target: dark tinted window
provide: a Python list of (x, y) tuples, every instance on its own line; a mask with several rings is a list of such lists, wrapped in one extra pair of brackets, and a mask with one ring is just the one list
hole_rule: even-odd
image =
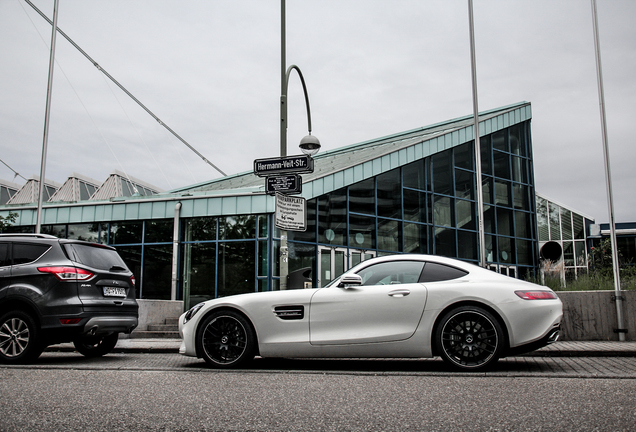
[(46, 252), (51, 246), (46, 245), (36, 244), (25, 244), (15, 243), (13, 246), (13, 265), (24, 264), (32, 262), (36, 260)]
[(116, 251), (102, 247), (79, 244), (66, 244), (65, 248), (69, 256), (72, 261), (92, 267), (97, 269), (108, 270), (114, 267), (119, 267), (123, 269), (127, 268), (125, 264)]
[(450, 280), (459, 278), (464, 276), (469, 273), (457, 268), (441, 264), (429, 262), (430, 263), (426, 263), (420, 282), (434, 282)]
[(0, 267), (2, 267), (10, 265), (8, 253), (9, 248), (7, 243), (0, 243)]
[(391, 261), (377, 264), (364, 268), (356, 274), (362, 277), (363, 285), (383, 285), (409, 283), (417, 283), (425, 263), (418, 261)]

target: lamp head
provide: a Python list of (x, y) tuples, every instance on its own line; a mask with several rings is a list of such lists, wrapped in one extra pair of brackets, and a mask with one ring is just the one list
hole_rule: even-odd
[(310, 134), (304, 137), (300, 142), (299, 146), (303, 153), (307, 155), (311, 156), (320, 151), (321, 145), (318, 139), (314, 136)]

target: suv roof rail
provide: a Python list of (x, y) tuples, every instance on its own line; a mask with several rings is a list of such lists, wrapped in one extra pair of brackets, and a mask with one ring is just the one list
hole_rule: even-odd
[(47, 234), (43, 234), (23, 233), (3, 233), (5, 234), (0, 234), (0, 237), (20, 237), (35, 238), (54, 239), (58, 239), (55, 236)]

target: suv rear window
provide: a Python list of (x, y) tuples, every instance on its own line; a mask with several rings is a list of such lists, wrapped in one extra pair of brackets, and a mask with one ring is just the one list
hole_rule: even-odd
[(120, 270), (127, 270), (126, 265), (116, 251), (111, 249), (95, 246), (80, 244), (64, 244), (65, 248), (71, 260), (97, 269), (106, 270), (110, 270), (117, 267)]
[(13, 246), (12, 261), (14, 265), (24, 264), (29, 263), (35, 261), (43, 255), (50, 247), (49, 245), (35, 244), (30, 244), (14, 243)]

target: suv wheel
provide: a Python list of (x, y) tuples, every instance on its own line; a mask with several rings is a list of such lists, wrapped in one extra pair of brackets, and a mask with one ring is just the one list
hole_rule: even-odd
[(117, 344), (119, 333), (113, 333), (103, 336), (84, 336), (76, 339), (73, 343), (77, 351), (87, 357), (100, 357), (111, 352)]
[(20, 310), (15, 310), (3, 314), (0, 318), (0, 361), (6, 363), (21, 363), (36, 359), (42, 352), (44, 347), (40, 342), (38, 336), (38, 329), (36, 323), (30, 315)]

